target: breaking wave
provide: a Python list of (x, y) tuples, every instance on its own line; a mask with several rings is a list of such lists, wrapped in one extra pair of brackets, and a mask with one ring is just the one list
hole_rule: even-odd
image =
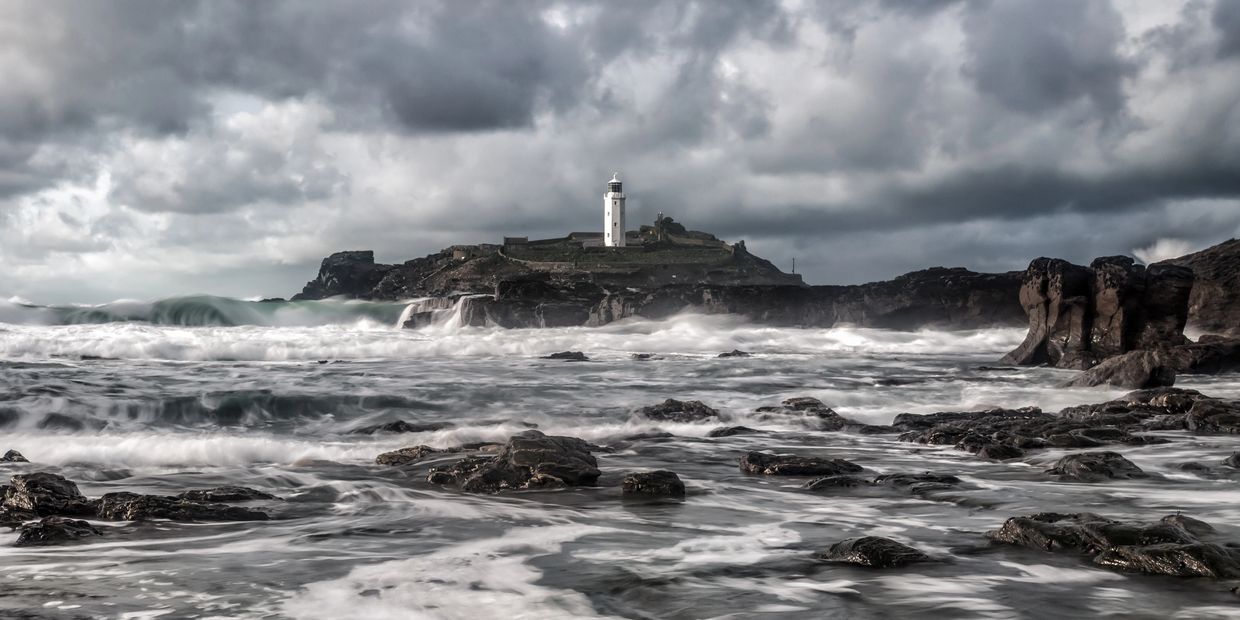
[(73, 325), (119, 323), (140, 323), (175, 326), (310, 326), (356, 323), (360, 321), (372, 321), (393, 326), (409, 304), (401, 302), (377, 302), (333, 299), (310, 301), (254, 301), (206, 295), (195, 295), (169, 298), (152, 301), (120, 300), (98, 305), (35, 305), (18, 300), (0, 301), (0, 322), (19, 325)]

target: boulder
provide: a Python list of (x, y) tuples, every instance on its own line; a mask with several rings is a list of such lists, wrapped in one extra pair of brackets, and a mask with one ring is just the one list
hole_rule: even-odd
[(1169, 543), (1150, 545), (1129, 545), (1112, 547), (1097, 555), (1094, 560), (1096, 564), (1125, 571), (1179, 577), (1202, 577), (1216, 579), (1230, 579), (1240, 577), (1240, 550), (1215, 544), (1198, 542), (1185, 544)]
[(270, 519), (265, 512), (242, 507), (166, 496), (144, 495), (128, 492), (115, 492), (103, 495), (99, 500), (97, 514), (101, 519), (133, 521), (152, 519), (165, 519), (173, 521), (263, 521)]
[(843, 459), (830, 459), (789, 455), (776, 455), (753, 451), (744, 455), (740, 460), (740, 469), (746, 473), (768, 475), (799, 476), (829, 476), (859, 472), (863, 470), (861, 466)]
[(1240, 434), (1240, 401), (1228, 401), (1210, 399), (1195, 401), (1185, 417), (1185, 427), (1197, 433), (1222, 434)]
[(665, 422), (682, 423), (692, 423), (719, 419), (719, 412), (700, 401), (681, 401), (674, 399), (667, 399), (661, 404), (644, 407), (638, 410), (638, 414), (650, 420)]
[(1085, 371), (1067, 383), (1065, 387), (1091, 387), (1106, 385), (1126, 388), (1141, 389), (1170, 386), (1174, 384), (1176, 377), (1176, 365), (1164, 352), (1155, 350), (1136, 350), (1114, 356)]
[(471, 456), (449, 465), (431, 468), (427, 481), (434, 484), (453, 485), (472, 493), (496, 493), (507, 490), (543, 489), (594, 485), (601, 473), (597, 467), (597, 461), (590, 451), (588, 443), (578, 438), (545, 435), (538, 431), (528, 431), (510, 438), (495, 457)]
[(867, 536), (845, 540), (834, 544), (825, 551), (814, 556), (825, 561), (848, 563), (875, 568), (891, 568), (904, 566), (912, 563), (930, 561), (929, 557), (921, 551), (907, 545), (885, 538), (873, 536)]
[(207, 489), (193, 490), (180, 493), (176, 497), (180, 499), (213, 503), (219, 503), (238, 502), (276, 499), (276, 496), (252, 488), (237, 486), (224, 486)]
[(19, 452), (15, 450), (7, 450), (0, 458), (0, 462), (17, 463), (25, 463), (30, 461)]
[(621, 491), (623, 497), (654, 497), (683, 498), (686, 492), (684, 484), (675, 472), (663, 470), (632, 473), (623, 476)]
[(54, 545), (94, 536), (101, 536), (102, 532), (86, 521), (70, 519), (56, 516), (47, 516), (36, 522), (29, 523), (20, 527), (19, 534), (15, 546), (21, 547)]
[(11, 479), (11, 486), (7, 492), (3, 503), (6, 508), (34, 513), (39, 516), (87, 516), (95, 514), (95, 504), (81, 494), (76, 484), (59, 475), (45, 472), (15, 475)]
[(1240, 469), (1240, 452), (1232, 454), (1223, 461), (1223, 464), (1229, 467)]
[(1009, 518), (1000, 529), (985, 533), (986, 537), (993, 541), (1037, 550), (1055, 552), (1077, 552), (1095, 555), (1117, 546), (1125, 545), (1176, 544), (1190, 544), (1198, 541), (1193, 535), (1178, 526), (1162, 523), (1151, 525), (1125, 523), (1109, 519), (1093, 513), (1040, 513), (1029, 516)]
[(1148, 477), (1148, 475), (1136, 465), (1118, 453), (1109, 451), (1071, 454), (1062, 457), (1047, 473), (1059, 476), (1062, 480), (1072, 480), (1084, 482), (1097, 482), (1108, 479), (1127, 479)]

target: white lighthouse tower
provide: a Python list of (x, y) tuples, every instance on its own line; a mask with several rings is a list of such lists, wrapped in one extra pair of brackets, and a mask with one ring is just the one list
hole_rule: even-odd
[(612, 179), (608, 182), (607, 191), (604, 196), (604, 245), (608, 247), (626, 247), (625, 218), (625, 195), (622, 190), (622, 184), (618, 177), (618, 173), (614, 173)]

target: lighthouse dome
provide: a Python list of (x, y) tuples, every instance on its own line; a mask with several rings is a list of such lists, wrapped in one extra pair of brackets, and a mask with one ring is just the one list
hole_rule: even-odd
[(618, 177), (618, 173), (614, 173), (612, 179), (608, 183), (608, 191), (613, 192), (620, 193), (622, 190), (622, 184)]

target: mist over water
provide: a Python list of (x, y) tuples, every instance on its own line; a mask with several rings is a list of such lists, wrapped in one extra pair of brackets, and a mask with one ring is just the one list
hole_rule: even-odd
[[(1209, 479), (1178, 470), (1180, 461), (1215, 463), (1240, 448), (1240, 438), (1163, 433), (1172, 443), (1123, 448), (1126, 457), (1165, 480), (1132, 480), (1093, 485), (1054, 482), (1040, 472), (1064, 452), (1050, 449), (1018, 462), (987, 462), (948, 447), (901, 444), (893, 436), (819, 432), (801, 420), (759, 418), (754, 409), (796, 396), (815, 396), (848, 418), (885, 424), (898, 414), (1036, 405), (1048, 410), (1113, 398), (1123, 391), (1056, 388), (1071, 373), (1052, 369), (996, 367), (995, 360), (1021, 342), (1023, 329), (958, 332), (772, 328), (729, 316), (680, 315), (664, 321), (630, 320), (601, 327), (528, 330), (460, 327), (452, 306), (440, 305), (434, 326), (401, 331), (401, 315), (426, 305), (330, 301), (269, 303), (184, 297), (175, 303), (116, 303), (92, 308), (0, 306), (0, 449), (20, 449), (33, 464), (0, 464), (0, 475), (51, 470), (77, 482), (88, 496), (119, 490), (167, 494), (225, 484), (252, 486), (279, 496), (270, 522), (211, 524), (105, 524), (106, 535), (88, 543), (46, 548), (12, 548), (16, 534), (0, 530), (0, 617), (31, 609), (41, 617), (492, 618), (886, 618), (1223, 617), (1235, 614), (1234, 597), (1218, 584), (1115, 573), (1066, 555), (988, 546), (981, 534), (1012, 516), (1044, 511), (1088, 511), (1139, 520), (1182, 511), (1217, 525), (1228, 539), (1240, 539), (1240, 495), (1231, 479)], [(426, 483), (426, 465), (394, 469), (373, 464), (377, 453), (418, 444), (444, 448), (475, 441), (499, 441), (532, 427), (598, 444), (600, 487), (488, 497), (467, 495)], [(965, 486), (924, 496), (906, 494), (825, 496), (798, 490), (804, 479), (748, 476), (736, 468), (741, 453), (756, 449), (849, 459), (874, 474), (930, 471), (961, 476)], [(814, 562), (808, 556), (841, 539), (863, 535), (886, 536), (917, 547), (944, 561), (887, 572)], [(656, 423), (636, 417), (633, 410), (668, 398), (699, 399), (761, 434), (709, 439), (714, 424)], [(685, 479), (690, 494), (681, 504), (621, 501), (616, 485), (624, 471), (670, 469)], [(1180, 381), (1214, 396), (1240, 397), (1240, 376), (1224, 375)], [(398, 419), (435, 427), (418, 433), (361, 435), (352, 430)], [(592, 361), (572, 363), (539, 358), (561, 350), (583, 350)], [(751, 358), (715, 358), (732, 348), (750, 351)]]

